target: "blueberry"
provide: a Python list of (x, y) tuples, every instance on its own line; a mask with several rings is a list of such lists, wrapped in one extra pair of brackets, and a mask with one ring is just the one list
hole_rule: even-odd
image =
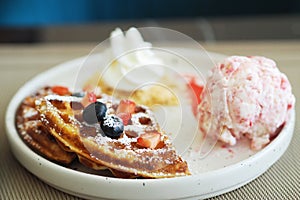
[(85, 108), (83, 112), (83, 118), (88, 124), (92, 124), (97, 123), (101, 121), (102, 121), (106, 114), (107, 109), (106, 105), (100, 102), (94, 102), (96, 103), (92, 103)]
[(101, 129), (102, 129), (105, 135), (111, 138), (116, 139), (120, 137), (123, 132), (124, 128), (124, 126), (121, 118), (118, 117), (114, 115), (109, 115), (105, 117), (103, 121), (101, 121), (100, 126), (101, 124)]

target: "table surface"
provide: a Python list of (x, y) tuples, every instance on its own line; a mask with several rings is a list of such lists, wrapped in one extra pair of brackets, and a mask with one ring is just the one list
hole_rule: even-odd
[[(0, 109), (0, 199), (42, 199), (79, 199), (55, 189), (41, 181), (21, 166), (11, 153), (6, 136), (4, 121), (5, 113), (8, 103), (19, 87), (34, 76), (39, 73), (58, 64), (87, 54), (95, 47), (96, 43), (62, 43), (58, 44), (54, 43), (32, 44), (20, 45), (12, 44), (0, 45), (0, 86), (1, 90)], [(300, 159), (299, 153), (300, 147), (300, 125), (299, 120), (296, 120), (296, 125), (292, 141), (288, 149), (278, 162), (277, 162), (264, 174), (248, 184), (231, 192), (212, 198), (213, 199), (253, 199), (257, 198), (262, 199), (300, 199), (300, 165), (299, 167)], [(293, 87), (293, 92), (298, 100), (300, 96), (300, 41), (295, 40), (291, 41), (238, 41), (207, 43), (202, 44), (206, 50), (229, 55), (262, 55), (274, 59), (278, 64), (279, 69), (287, 75)], [(300, 108), (299, 101), (296, 101), (296, 108)], [(299, 117), (299, 109), (296, 112)]]

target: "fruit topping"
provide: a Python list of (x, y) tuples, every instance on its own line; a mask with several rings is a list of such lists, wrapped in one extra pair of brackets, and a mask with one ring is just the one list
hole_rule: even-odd
[(88, 105), (83, 111), (83, 118), (88, 124), (92, 124), (97, 123), (101, 121), (102, 121), (106, 114), (107, 109), (106, 105), (100, 102), (96, 102)]
[(101, 129), (102, 129), (105, 135), (111, 138), (116, 139), (120, 137), (124, 130), (124, 126), (122, 122), (122, 119), (115, 115), (106, 115), (108, 116), (104, 117), (103, 121), (101, 121), (100, 126), (101, 124)]
[(185, 75), (185, 79), (187, 80), (188, 84), (188, 88), (190, 91), (190, 97), (192, 101), (192, 106), (193, 112), (196, 116), (197, 110), (197, 108), (201, 101), (201, 94), (203, 90), (203, 84), (201, 84), (201, 81), (195, 76), (189, 75)]
[(148, 132), (141, 134), (137, 140), (137, 144), (142, 147), (148, 148), (155, 149), (157, 145), (158, 145), (161, 140), (160, 137), (161, 139), (161, 134), (159, 132), (155, 131), (151, 132)]
[(97, 101), (97, 97), (94, 92), (86, 92), (86, 93), (81, 102), (84, 107), (88, 106), (88, 105)]
[(83, 91), (88, 92), (93, 92), (96, 96), (96, 97), (100, 98), (102, 93), (102, 91), (100, 87), (92, 85), (86, 85), (85, 87), (84, 85)]
[(61, 86), (53, 86), (51, 89), (53, 93), (60, 95), (63, 95), (61, 96), (65, 95), (69, 95), (70, 93), (69, 89), (67, 87)]
[(131, 114), (135, 112), (136, 105), (135, 102), (132, 101), (127, 99), (122, 99), (124, 100), (121, 100), (119, 105), (117, 109), (117, 114), (120, 113), (127, 113)]

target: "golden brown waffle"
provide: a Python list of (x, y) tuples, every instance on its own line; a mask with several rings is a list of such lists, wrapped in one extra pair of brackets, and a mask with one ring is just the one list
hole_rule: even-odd
[[(160, 178), (182, 176), (190, 174), (187, 164), (176, 152), (172, 146), (166, 134), (161, 131), (152, 113), (147, 107), (137, 106), (135, 113), (132, 116), (132, 124), (125, 126), (124, 131), (121, 137), (117, 139), (113, 139), (104, 135), (98, 123), (90, 125), (85, 122), (82, 117), (82, 113), (83, 107), (80, 103), (82, 99), (77, 97), (50, 95), (36, 101), (36, 107), (40, 114), (41, 120), (45, 126), (53, 136), (72, 151), (79, 155), (81, 162), (95, 169), (95, 166), (101, 169), (107, 168), (117, 177), (135, 177)], [(161, 141), (154, 149), (141, 147), (137, 143), (137, 136), (132, 133), (134, 129), (136, 133), (140, 131), (159, 131), (161, 134)], [(99, 101), (106, 104), (109, 114), (115, 114), (119, 102), (107, 96), (103, 96)]]
[(26, 143), (31, 148), (36, 152), (44, 156), (50, 160), (67, 165), (72, 162), (76, 155), (73, 153), (67, 152), (59, 145), (55, 139), (49, 132), (42, 123), (39, 118), (39, 114), (35, 107), (35, 100), (42, 97), (47, 95), (52, 94), (50, 87), (44, 87), (34, 94), (25, 98), (22, 102), (17, 111), (16, 116), (16, 126), (18, 130), (19, 134)]

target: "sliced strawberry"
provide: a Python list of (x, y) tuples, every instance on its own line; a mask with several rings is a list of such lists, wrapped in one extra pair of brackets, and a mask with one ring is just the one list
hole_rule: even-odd
[(201, 99), (201, 94), (203, 90), (204, 87), (201, 85), (197, 85), (197, 84), (193, 82), (189, 84), (191, 85), (190, 86), (193, 92), (192, 95), (192, 107), (194, 115), (197, 115), (197, 110), (199, 103), (200, 105)]
[(198, 83), (197, 84), (197, 80), (196, 77), (193, 77), (189, 83), (190, 88), (191, 88), (196, 99), (196, 102), (198, 105), (201, 101), (201, 94), (203, 90), (203, 85), (202, 85)]
[(53, 93), (60, 95), (69, 95), (71, 94), (68, 88), (63, 86), (53, 86), (51, 89)]
[(88, 92), (92, 92), (97, 96), (95, 97), (99, 97), (100, 99), (102, 92), (102, 91), (100, 87), (98, 86), (96, 86), (88, 84), (89, 85), (87, 85), (83, 87), (83, 91)]
[(148, 132), (143, 134), (142, 134), (138, 137), (137, 142), (138, 145), (142, 147), (148, 148), (155, 149), (155, 147), (159, 144), (161, 136), (162, 135), (158, 132)]
[(87, 92), (85, 96), (83, 98), (81, 102), (84, 107), (88, 106), (90, 103), (93, 103), (97, 101), (97, 98), (94, 92)]
[(135, 102), (132, 101), (127, 99), (122, 99), (124, 100), (121, 100), (119, 105), (118, 106), (116, 113), (118, 114), (119, 113), (127, 113), (131, 114), (134, 113), (136, 105)]
[(201, 101), (201, 94), (203, 90), (204, 87), (197, 78), (197, 77), (191, 75), (187, 75), (183, 77), (187, 80), (188, 84), (188, 87), (190, 91), (190, 97), (192, 101), (192, 109), (195, 116), (197, 113), (197, 108)]
[(117, 116), (121, 118), (123, 122), (123, 123), (125, 126), (129, 124), (131, 120), (131, 114), (129, 113), (118, 113)]

